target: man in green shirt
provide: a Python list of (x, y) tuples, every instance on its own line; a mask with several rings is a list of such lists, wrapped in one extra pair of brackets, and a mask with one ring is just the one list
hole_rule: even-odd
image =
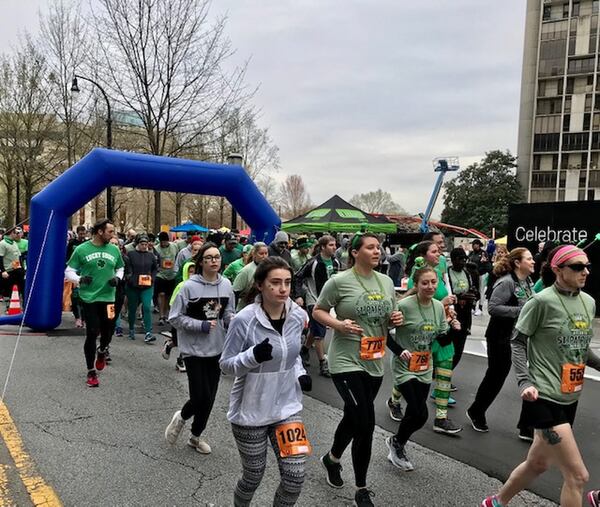
[(224, 238), (223, 245), (221, 245), (219, 249), (221, 256), (221, 272), (223, 272), (227, 266), (242, 256), (241, 250), (237, 249), (238, 242), (234, 235), (230, 233), (227, 233)]
[[(124, 264), (118, 247), (110, 243), (115, 231), (114, 225), (106, 219), (96, 223), (92, 229), (92, 239), (77, 247), (68, 262), (65, 272), (65, 277), (79, 286), (79, 291), (86, 323), (86, 339), (84, 345), (84, 353), (88, 371), (86, 384), (90, 387), (97, 387), (99, 384), (96, 371), (104, 369), (109, 346), (114, 329), (115, 317), (115, 299), (116, 287), (124, 272)], [(100, 345), (96, 351), (96, 340), (100, 335)]]
[(13, 286), (17, 285), (20, 294), (23, 298), (25, 270), (23, 266), (24, 258), (22, 253), (17, 243), (21, 236), (22, 232), (21, 228), (17, 227), (9, 231), (0, 242), (0, 271), (2, 279), (2, 294), (6, 300), (8, 308)]
[(169, 302), (175, 287), (176, 283), (177, 272), (175, 268), (175, 263), (179, 249), (176, 244), (170, 242), (168, 233), (163, 231), (158, 234), (159, 243), (155, 248), (160, 258), (160, 262), (155, 282), (155, 293), (158, 297), (158, 303), (160, 314), (158, 325), (165, 325), (167, 320), (170, 306)]

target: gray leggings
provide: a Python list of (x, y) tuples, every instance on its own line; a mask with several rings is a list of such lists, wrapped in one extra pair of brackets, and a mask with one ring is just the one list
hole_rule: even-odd
[(232, 430), (240, 455), (243, 471), (242, 478), (238, 481), (234, 493), (234, 507), (245, 507), (249, 506), (256, 490), (261, 482), (266, 466), (268, 437), (278, 462), (281, 479), (273, 501), (273, 507), (289, 507), (294, 506), (300, 494), (305, 475), (305, 467), (306, 455), (301, 455), (282, 458), (280, 455), (275, 430), (278, 425), (291, 422), (301, 422), (301, 418), (298, 413), (284, 420), (267, 426), (251, 427), (232, 424)]

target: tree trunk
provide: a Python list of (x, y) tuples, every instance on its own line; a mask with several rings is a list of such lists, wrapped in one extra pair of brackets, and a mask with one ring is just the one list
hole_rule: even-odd
[(180, 193), (176, 193), (175, 198), (175, 221), (176, 225), (178, 225), (182, 223), (181, 217), (182, 205), (183, 197)]

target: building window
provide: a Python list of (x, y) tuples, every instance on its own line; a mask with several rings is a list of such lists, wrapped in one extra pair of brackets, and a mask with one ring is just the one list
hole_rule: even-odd
[(582, 151), (587, 150), (588, 146), (589, 138), (589, 132), (585, 132), (583, 133), (567, 133), (563, 134), (563, 143), (562, 147), (563, 151)]
[(565, 114), (563, 118), (563, 131), (568, 132), (570, 128), (570, 115)]
[[(580, 12), (580, 2), (573, 2), (572, 17), (576, 17), (579, 16)], [(568, 6), (567, 4), (567, 8), (568, 10)]]
[(586, 95), (585, 104), (584, 108), (585, 107), (584, 111), (586, 112), (590, 112), (592, 109), (592, 97), (591, 93)]
[(594, 71), (595, 58), (591, 58), (582, 58), (570, 60), (568, 64), (568, 70), (569, 74), (589, 73)]
[(593, 14), (597, 14), (599, 12), (600, 2), (599, 0), (593, 0), (592, 3), (592, 12)]
[(551, 19), (551, 6), (547, 5), (545, 5), (543, 9), (543, 20), (546, 21)]
[(583, 126), (583, 130), (586, 131), (590, 130), (591, 113), (585, 113), (584, 115)]
[(536, 134), (534, 137), (534, 152), (547, 152), (558, 151), (560, 134), (552, 133), (550, 134)]
[(570, 4), (566, 3), (564, 4), (563, 5), (563, 18), (567, 18), (569, 15), (569, 5)]

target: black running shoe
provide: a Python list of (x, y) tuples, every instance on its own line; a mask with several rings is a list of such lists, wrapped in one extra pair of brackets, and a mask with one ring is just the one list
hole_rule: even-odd
[(472, 426), (475, 431), (484, 433), (489, 431), (489, 430), (485, 416), (478, 417), (471, 414), (470, 410), (468, 408), (466, 412), (467, 417), (470, 421)]
[(308, 349), (303, 346), (302, 347), (300, 351), (300, 355), (304, 369), (310, 366), (310, 353), (309, 349)]
[(361, 488), (356, 491), (355, 496), (354, 502), (354, 506), (359, 507), (374, 507), (371, 497), (375, 497), (375, 493), (365, 488)]
[(439, 419), (436, 418), (434, 421), (433, 430), (436, 432), (451, 435), (458, 433), (463, 430), (462, 426), (456, 424), (452, 422), (449, 418)]
[(329, 456), (329, 452), (320, 458), (321, 463), (327, 472), (327, 482), (331, 487), (336, 488), (343, 488), (344, 482), (341, 476), (342, 467), (340, 463), (333, 462)]
[(534, 432), (533, 428), (526, 427), (528, 428), (520, 428), (519, 435), (519, 439), (520, 439), (527, 442), (533, 442), (534, 436)]
[(403, 413), (400, 401), (396, 402), (393, 402), (392, 398), (388, 398), (387, 404), (389, 412), (391, 419), (397, 422), (401, 422), (403, 417)]

